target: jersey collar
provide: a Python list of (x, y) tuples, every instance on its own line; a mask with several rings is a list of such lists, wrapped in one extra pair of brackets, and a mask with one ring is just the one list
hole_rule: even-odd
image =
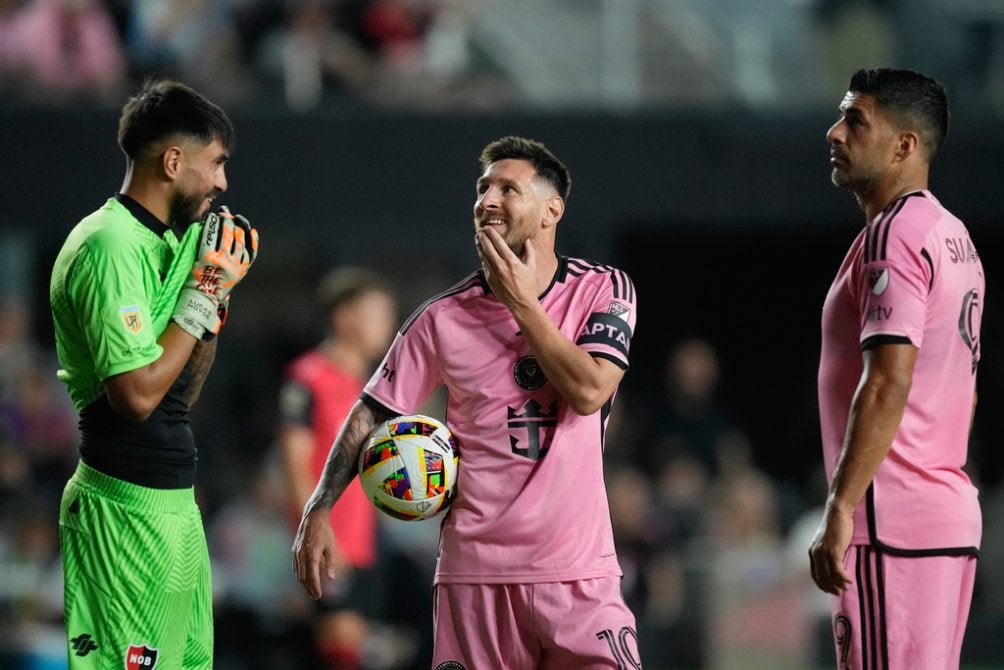
[[(568, 257), (555, 253), (558, 263), (555, 273), (548, 287), (537, 297), (542, 300), (552, 289), (556, 283), (565, 283), (568, 273)], [(483, 269), (479, 269), (477, 272), (479, 280), (486, 295), (492, 295), (493, 293), (485, 276)]]
[(162, 238), (171, 228), (159, 220), (152, 213), (129, 196), (122, 193), (116, 193), (115, 198), (121, 204), (144, 226)]

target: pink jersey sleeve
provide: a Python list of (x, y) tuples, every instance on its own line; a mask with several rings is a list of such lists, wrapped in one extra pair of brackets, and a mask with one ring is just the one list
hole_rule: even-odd
[(587, 321), (576, 341), (579, 346), (593, 355), (606, 358), (623, 368), (627, 369), (631, 335), (636, 325), (636, 297), (633, 284), (626, 274), (614, 268), (609, 268), (609, 281), (596, 282)]
[[(854, 268), (861, 330), (861, 344), (865, 345), (876, 338), (904, 338), (919, 349), (923, 343), (927, 304), (933, 270), (929, 257), (924, 260), (925, 249), (917, 234), (926, 234), (927, 228), (911, 228), (901, 224), (892, 227), (894, 217), (890, 216), (866, 232), (863, 248), (863, 262)], [(901, 207), (909, 200), (905, 199), (897, 203)]]
[(440, 382), (434, 366), (425, 364), (432, 359), (431, 339), (427, 330), (422, 327), (427, 318), (423, 316), (417, 323), (418, 327), (411, 330), (406, 334), (399, 332), (393, 342), (384, 359), (365, 388), (365, 393), (378, 401), (389, 409), (401, 414), (411, 413), (417, 407), (423, 404)]

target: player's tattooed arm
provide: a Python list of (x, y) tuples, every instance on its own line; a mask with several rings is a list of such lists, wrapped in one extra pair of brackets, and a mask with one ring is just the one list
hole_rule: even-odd
[(322, 598), (324, 577), (333, 581), (339, 568), (337, 557), (336, 543), (329, 521), (330, 510), (357, 472), (356, 464), (361, 450), (368, 440), (375, 426), (388, 418), (381, 410), (375, 410), (358, 400), (342, 426), (331, 448), (321, 478), (306, 504), (292, 547), (292, 568), (298, 579), (312, 599)]
[(359, 454), (375, 427), (393, 415), (376, 410), (361, 401), (357, 401), (334, 441), (318, 484), (306, 505), (304, 512), (305, 516), (319, 508), (330, 509), (357, 473)]
[(217, 348), (217, 338), (197, 342), (186, 366), (190, 381), (186, 394), (186, 400), (189, 406), (193, 406), (200, 396), (205, 381), (215, 359)]

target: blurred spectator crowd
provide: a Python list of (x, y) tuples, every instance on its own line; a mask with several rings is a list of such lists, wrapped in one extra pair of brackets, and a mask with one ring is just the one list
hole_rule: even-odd
[(147, 74), (182, 79), (226, 106), (244, 103), (303, 112), (342, 105), (371, 105), (442, 111), (512, 108), (595, 107), (621, 109), (730, 104), (788, 108), (834, 103), (853, 69), (889, 65), (918, 68), (944, 81), (955, 100), (978, 100), (985, 110), (1004, 110), (1004, 15), (1000, 3), (977, 0), (721, 0), (710, 2), (586, 0), (575, 2), (458, 0), (0, 0), (0, 92), (4, 99), (61, 104), (89, 101), (115, 106)]
[(117, 106), (142, 78), (149, 75), (177, 77), (225, 105), (242, 102), (264, 105), (283, 100), (287, 109), (306, 111), (326, 103), (365, 103), (446, 109), (461, 99), (489, 101), (505, 87), (488, 60), (481, 58), (467, 34), (481, 0), (0, 0), (0, 93), (43, 104), (93, 103)]
[(61, 490), (76, 464), (77, 415), (62, 384), (53, 375), (57, 367), (54, 353), (38, 343), (32, 334), (33, 314), (22, 300), (0, 295), (0, 667), (19, 668), (4, 651), (14, 649), (25, 653), (45, 655), (53, 648), (53, 636), (62, 624), (62, 582), (58, 542), (58, 510)]

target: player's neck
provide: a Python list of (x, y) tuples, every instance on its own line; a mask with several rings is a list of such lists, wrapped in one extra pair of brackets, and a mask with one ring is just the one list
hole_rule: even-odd
[(866, 218), (866, 223), (870, 223), (893, 203), (907, 194), (925, 190), (928, 186), (926, 175), (914, 175), (910, 177), (895, 180), (883, 185), (867, 196), (859, 196), (858, 200)]
[(130, 169), (125, 178), (120, 192), (129, 197), (143, 207), (164, 224), (170, 226), (169, 215), (170, 209), (168, 199), (160, 186), (142, 178), (134, 169)]
[(540, 296), (551, 286), (558, 268), (558, 258), (556, 252), (552, 251), (546, 254), (539, 264), (536, 277), (537, 285), (537, 295)]
[(870, 193), (866, 194), (858, 194), (857, 201), (864, 213), (865, 223), (869, 223), (885, 211), (888, 207), (907, 194), (926, 190), (928, 186), (928, 163), (920, 160), (915, 154), (910, 160), (897, 164), (896, 168), (890, 170), (883, 179), (876, 182)]

